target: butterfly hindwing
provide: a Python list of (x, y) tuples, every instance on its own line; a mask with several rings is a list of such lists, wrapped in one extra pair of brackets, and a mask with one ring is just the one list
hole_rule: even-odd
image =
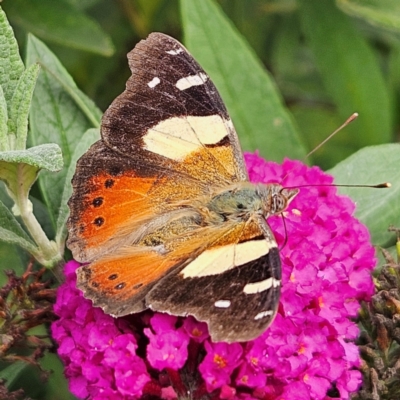
[[(210, 243), (217, 243), (224, 234), (232, 231), (232, 224), (221, 229), (205, 228), (189, 222), (190, 217), (186, 216), (181, 219), (167, 223), (167, 226), (151, 232), (142, 239), (140, 243), (120, 247), (116, 252), (100, 258), (78, 270), (77, 286), (93, 301), (94, 305), (102, 307), (106, 312), (115, 316), (122, 316), (149, 308), (144, 299), (155, 284), (160, 281), (171, 272), (177, 271), (194, 259), (206, 249)], [(191, 224), (192, 229), (186, 225)]]
[(231, 225), (219, 230), (215, 228), (207, 231), (201, 227), (192, 235), (184, 245), (177, 245), (168, 255), (162, 255), (149, 247), (124, 248), (119, 256), (101, 259), (78, 270), (78, 285), (96, 306), (100, 306), (108, 313), (119, 316), (141, 311), (149, 307), (154, 310), (182, 316), (191, 315), (208, 323), (210, 333), (215, 341), (247, 341), (263, 332), (275, 315), (280, 293), (280, 260), (275, 241), (268, 227), (260, 218), (239, 224)]
[(232, 230), (221, 236), (218, 241), (178, 271), (170, 274), (160, 281), (146, 296), (146, 303), (152, 309), (182, 316), (193, 315), (197, 319), (208, 323), (210, 333), (214, 341), (247, 341), (261, 334), (273, 319), (279, 303), (281, 275), (279, 253), (274, 239), (268, 227), (262, 219), (257, 218), (235, 226)]

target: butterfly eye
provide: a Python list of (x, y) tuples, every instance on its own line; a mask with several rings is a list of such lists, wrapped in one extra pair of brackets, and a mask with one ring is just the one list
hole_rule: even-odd
[(286, 207), (287, 203), (285, 197), (280, 194), (277, 194), (277, 195), (273, 197), (273, 212), (275, 213), (279, 213), (283, 211)]

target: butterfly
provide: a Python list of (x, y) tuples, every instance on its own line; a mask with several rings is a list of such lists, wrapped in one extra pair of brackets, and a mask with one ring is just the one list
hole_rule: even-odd
[(127, 82), (125, 91), (114, 100), (102, 118), (101, 137), (79, 160), (72, 183), (73, 193), (69, 201), (70, 212), (68, 245), (75, 259), (84, 264), (77, 271), (77, 284), (86, 298), (112, 316), (119, 317), (149, 309), (178, 316), (190, 315), (207, 323), (212, 340), (228, 342), (247, 341), (258, 337), (271, 323), (277, 311), (280, 296), (281, 266), (277, 244), (266, 220), (270, 215), (281, 214), (297, 193), (298, 189), (286, 189), (278, 184), (254, 184), (249, 181), (237, 134), (219, 93), (207, 74), (179, 42), (162, 33), (152, 33), (128, 54), (131, 76)]

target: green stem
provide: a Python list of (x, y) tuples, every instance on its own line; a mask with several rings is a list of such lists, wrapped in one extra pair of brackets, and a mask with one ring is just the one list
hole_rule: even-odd
[[(33, 254), (36, 259), (42, 264), (47, 267), (51, 267), (63, 259), (55, 243), (49, 240), (33, 213), (31, 203), (28, 197), (28, 193), (24, 189), (24, 185), (19, 185), (16, 201), (22, 219), (27, 229), (40, 250), (37, 254)], [(19, 165), (18, 170), (18, 175), (23, 174)], [(22, 177), (18, 176), (18, 181), (22, 181)]]

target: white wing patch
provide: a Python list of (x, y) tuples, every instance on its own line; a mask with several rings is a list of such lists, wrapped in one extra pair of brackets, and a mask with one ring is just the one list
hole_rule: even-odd
[(264, 318), (268, 316), (272, 316), (274, 312), (271, 310), (265, 310), (267, 311), (263, 311), (257, 314), (254, 318), (254, 320), (258, 320)]
[(203, 84), (207, 81), (208, 77), (205, 73), (201, 72), (198, 74), (194, 75), (190, 75), (186, 77), (182, 78), (177, 81), (175, 85), (178, 89), (182, 91), (188, 89), (193, 86), (198, 86)]
[(257, 259), (263, 256), (269, 252), (270, 248), (275, 247), (275, 243), (269, 243), (265, 240), (253, 240), (246, 242), (213, 248), (205, 251), (199, 255), (196, 259), (185, 267), (181, 272), (184, 279), (189, 278), (217, 275), (236, 267)]
[(172, 55), (177, 55), (183, 52), (183, 49), (181, 48), (176, 49), (178, 50), (170, 50), (165, 52), (169, 54)]
[(218, 115), (213, 115), (209, 116), (197, 116), (175, 117), (164, 120), (148, 130), (143, 139), (146, 149), (152, 152), (177, 161), (182, 161), (191, 153), (202, 148), (202, 145), (212, 145), (216, 144), (230, 134), (226, 127), (229, 127), (229, 123)]
[(156, 86), (160, 83), (160, 79), (158, 77), (154, 77), (151, 81), (146, 84), (151, 88), (154, 88)]
[(227, 300), (219, 300), (214, 303), (214, 305), (215, 307), (220, 308), (229, 308), (231, 304), (231, 301)]
[(276, 287), (280, 286), (280, 280), (271, 277), (271, 278), (266, 279), (258, 282), (254, 282), (246, 284), (243, 290), (244, 294), (254, 294), (262, 292), (271, 288), (272, 287), (276, 288)]

